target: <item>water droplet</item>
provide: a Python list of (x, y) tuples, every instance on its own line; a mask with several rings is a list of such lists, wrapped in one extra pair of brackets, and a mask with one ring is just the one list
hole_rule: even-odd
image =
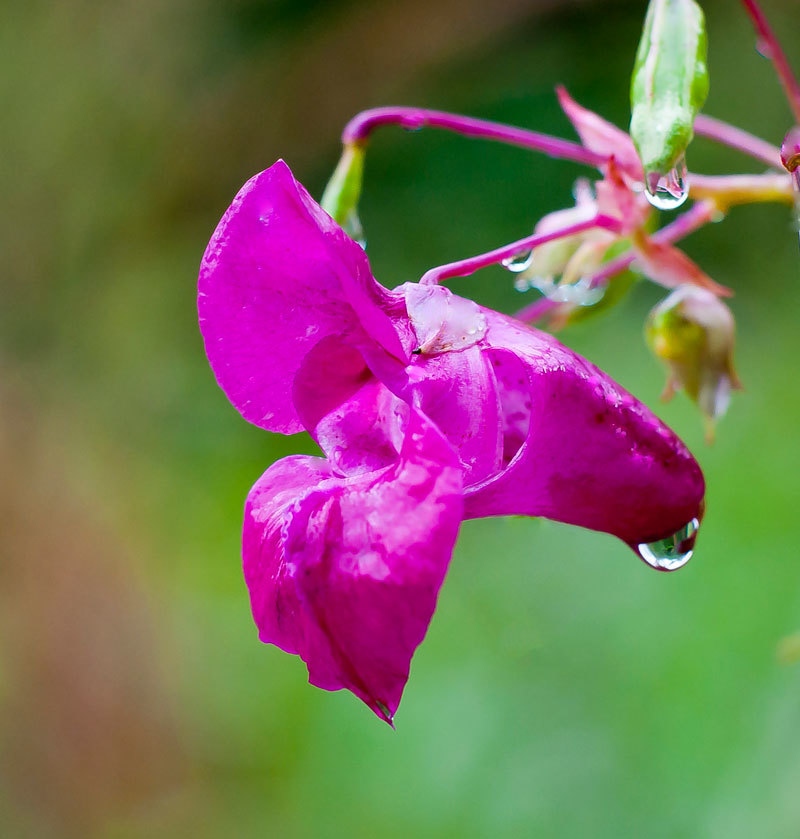
[(409, 132), (415, 132), (420, 130), (424, 127), (426, 120), (424, 116), (416, 114), (411, 114), (406, 116), (401, 120), (401, 124), (404, 129)]
[(576, 283), (556, 283), (552, 276), (532, 277), (527, 278), (528, 287), (537, 288), (546, 297), (554, 303), (566, 303), (576, 306), (591, 306), (598, 302), (605, 295), (606, 287), (602, 285), (592, 286), (592, 277), (581, 277)]
[(592, 306), (599, 302), (605, 294), (607, 286), (603, 284), (592, 286), (592, 276), (582, 276), (575, 285), (576, 292), (575, 301), (579, 306)]
[(645, 177), (645, 195), (652, 206), (660, 210), (673, 210), (678, 208), (688, 199), (689, 191), (685, 158), (681, 157), (677, 165), (664, 175), (658, 172), (646, 172)]
[(574, 182), (572, 193), (574, 199), (577, 204), (588, 203), (594, 201), (596, 197), (595, 190), (589, 178), (581, 177)]
[(692, 556), (697, 533), (700, 525), (698, 518), (694, 518), (671, 536), (651, 543), (642, 543), (635, 547), (640, 557), (650, 566), (660, 571), (674, 571), (685, 565)]
[(501, 265), (512, 273), (520, 273), (528, 269), (531, 264), (533, 256), (533, 250), (528, 250), (502, 260)]
[(773, 51), (771, 45), (765, 38), (757, 38), (755, 47), (757, 52), (764, 58), (772, 61), (773, 55)]
[(375, 705), (383, 719), (391, 725), (393, 725), (393, 716), (390, 711), (386, 704), (379, 700), (375, 700)]

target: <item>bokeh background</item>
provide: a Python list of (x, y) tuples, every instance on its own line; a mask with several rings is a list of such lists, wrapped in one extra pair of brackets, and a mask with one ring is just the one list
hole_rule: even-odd
[[(0, 4), (2, 257), (0, 316), (0, 832), (4, 837), (574, 837), (797, 837), (800, 833), (800, 666), (784, 653), (800, 630), (800, 479), (797, 238), (785, 207), (746, 207), (687, 241), (686, 248), (716, 279), (734, 287), (744, 385), (712, 448), (704, 446), (699, 419), (684, 397), (656, 409), (696, 451), (708, 478), (708, 510), (695, 559), (677, 575), (654, 574), (612, 538), (540, 521), (499, 519), (465, 523), (430, 633), (415, 659), (394, 733), (351, 695), (310, 688), (302, 661), (258, 642), (240, 569), (239, 538), (243, 500), (251, 484), (276, 457), (315, 449), (308, 437), (274, 437), (244, 423), (217, 388), (206, 362), (196, 322), (195, 283), (200, 256), (220, 215), (244, 180), (282, 156), (316, 196), (336, 161), (340, 127), (360, 108), (392, 103), (437, 107), (572, 136), (552, 92), (556, 83), (623, 126), (628, 119), (627, 82), (645, 3), (602, 0), (349, 0), (117, 0), (30, 0)], [(362, 210), (374, 272), (388, 286), (418, 277), (426, 268), (523, 236), (542, 213), (567, 205), (578, 166), (440, 133), (386, 129), (371, 144)], [(790, 115), (737, 3), (707, 0), (712, 85), (707, 110), (779, 143)], [(643, 317), (661, 295), (644, 284), (617, 310), (561, 335), (650, 404), (656, 405), (663, 374), (641, 341)], [(527, 302), (500, 267), (459, 282), (462, 292), (508, 312)], [(692, 168), (715, 173), (752, 165), (699, 139), (690, 150)], [(797, 66), (797, 5), (771, 0), (766, 5)]]

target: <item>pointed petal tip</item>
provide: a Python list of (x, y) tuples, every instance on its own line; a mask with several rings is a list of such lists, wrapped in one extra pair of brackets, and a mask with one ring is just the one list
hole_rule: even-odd
[(371, 704), (367, 703), (376, 715), (390, 726), (392, 730), (396, 730), (394, 722), (394, 714), (387, 705), (379, 700), (374, 700)]

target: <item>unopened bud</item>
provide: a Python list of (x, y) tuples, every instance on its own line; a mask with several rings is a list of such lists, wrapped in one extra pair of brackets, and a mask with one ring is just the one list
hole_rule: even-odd
[(364, 247), (365, 243), (357, 209), (362, 187), (365, 147), (363, 141), (344, 144), (341, 157), (324, 191), (321, 201), (322, 208), (355, 240)]
[(682, 388), (701, 410), (706, 424), (706, 436), (709, 442), (713, 439), (715, 423), (727, 410), (732, 390), (742, 388), (734, 366), (735, 321), (730, 309), (713, 294), (706, 290), (692, 286), (681, 286), (655, 307), (650, 314), (646, 327), (646, 337), (654, 353), (668, 366), (668, 378), (663, 396), (668, 399), (678, 389)]
[(649, 201), (661, 209), (675, 208), (683, 203), (688, 193), (685, 177), (684, 153), (693, 136), (693, 123), (708, 94), (708, 74), (706, 64), (706, 36), (703, 12), (694, 0), (650, 0), (631, 82), (631, 120), (630, 133), (644, 168), (646, 189)]

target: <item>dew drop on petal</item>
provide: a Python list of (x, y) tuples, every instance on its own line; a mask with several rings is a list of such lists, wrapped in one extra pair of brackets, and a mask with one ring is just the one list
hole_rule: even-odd
[(667, 211), (679, 208), (687, 200), (689, 193), (689, 188), (685, 158), (681, 157), (676, 166), (664, 175), (657, 172), (646, 172), (645, 177), (645, 194), (650, 204), (657, 209)]
[(379, 700), (375, 700), (375, 704), (380, 713), (388, 724), (393, 724), (393, 716), (390, 711), (387, 705)]
[(656, 569), (662, 571), (673, 571), (679, 569), (687, 563), (692, 555), (697, 534), (700, 524), (698, 518), (694, 518), (671, 536), (664, 539), (649, 543), (642, 543), (636, 546), (636, 551), (645, 563)]

